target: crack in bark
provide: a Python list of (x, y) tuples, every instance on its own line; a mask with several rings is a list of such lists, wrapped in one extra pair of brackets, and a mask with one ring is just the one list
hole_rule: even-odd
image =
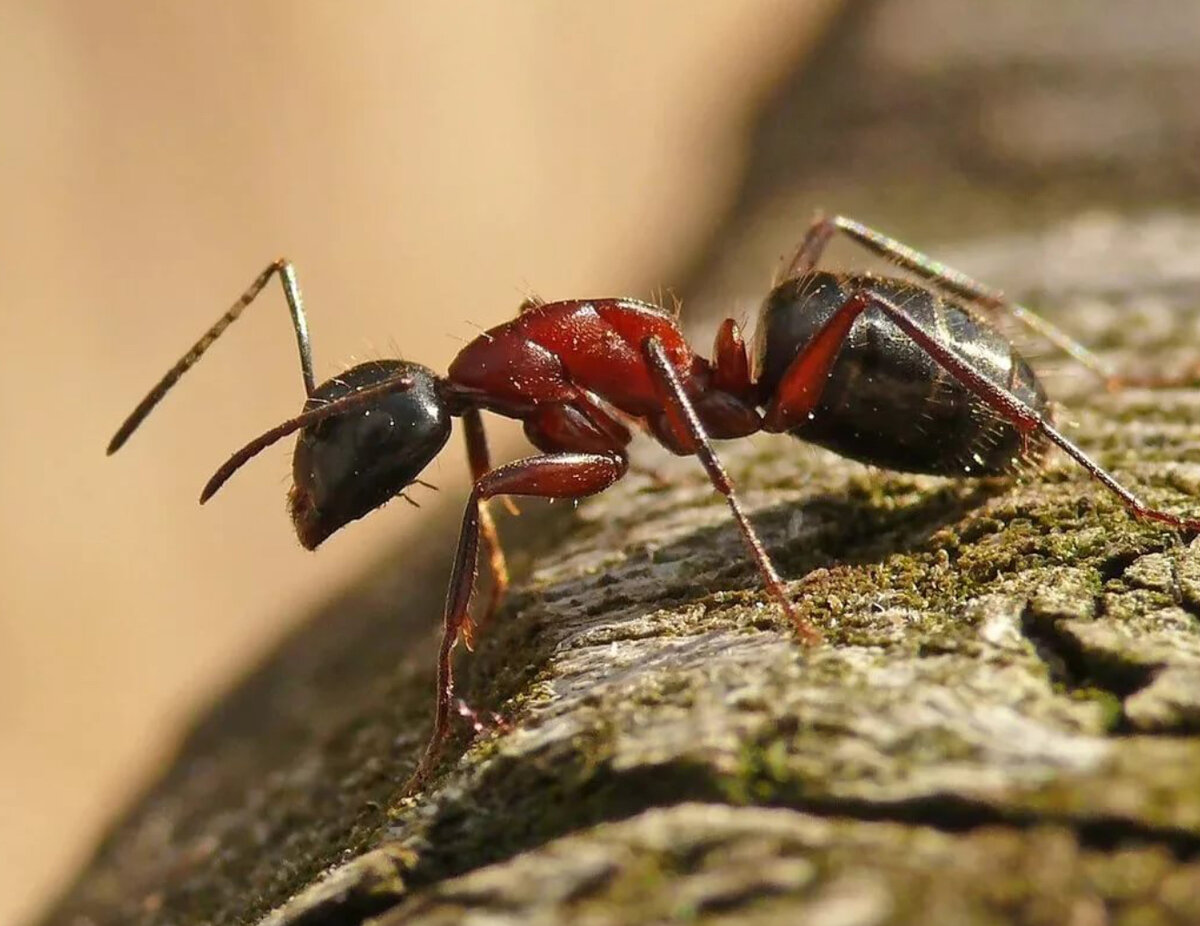
[(357, 926), (387, 912), (409, 895), (403, 877), (410, 853), (401, 848), (385, 846), (367, 852), (336, 868), (283, 906), (258, 921), (259, 926)]
[[(591, 769), (573, 794), (564, 795), (583, 811), (555, 831), (540, 829), (522, 831), (519, 820), (486, 844), (494, 850), (483, 856), (455, 853), (455, 844), (479, 847), (480, 832), (472, 829), (470, 814), (484, 812), (470, 796), (443, 806), (427, 837), (438, 850), (422, 852), (415, 866), (405, 872), (405, 884), (383, 892), (372, 880), (346, 884), (343, 889), (290, 917), (282, 910), (262, 921), (262, 926), (358, 926), (412, 897), (414, 892), (491, 865), (505, 863), (523, 852), (594, 825), (633, 818), (645, 812), (682, 802), (730, 802), (729, 780), (702, 763), (674, 761), (619, 771), (607, 765)], [(1200, 834), (1182, 827), (1156, 826), (1109, 813), (1090, 816), (1001, 806), (951, 793), (937, 793), (893, 801), (878, 801), (846, 797), (805, 797), (802, 793), (780, 794), (780, 781), (770, 781), (776, 795), (760, 804), (733, 801), (734, 805), (784, 808), (826, 819), (925, 827), (947, 834), (961, 835), (1000, 827), (1023, 831), (1055, 826), (1071, 833), (1081, 848), (1104, 852), (1152, 845), (1166, 850), (1180, 864), (1200, 858)], [(361, 864), (360, 858), (331, 874), (333, 879)]]
[(960, 795), (943, 793), (889, 803), (841, 798), (798, 800), (770, 806), (781, 806), (817, 816), (848, 818), (861, 822), (888, 822), (929, 827), (947, 833), (962, 834), (986, 827), (1003, 826), (1024, 830), (1045, 826), (1059, 826), (1075, 834), (1081, 846), (1102, 851), (1108, 851), (1133, 844), (1151, 844), (1167, 848), (1178, 861), (1185, 862), (1200, 857), (1200, 835), (1185, 828), (1153, 826), (1109, 814), (1101, 814), (1091, 818), (1082, 818), (1068, 814), (998, 808), (981, 801), (973, 801)]
[[(1125, 700), (1150, 686), (1165, 667), (1119, 659), (1108, 653), (1097, 653), (1087, 650), (1076, 637), (1061, 629), (1065, 619), (1046, 619), (1035, 614), (1028, 602), (1022, 612), (1020, 625), (1023, 634), (1031, 643), (1037, 655), (1046, 666), (1052, 682), (1072, 692), (1100, 689), (1113, 695), (1121, 708), (1108, 732), (1115, 736), (1140, 732), (1128, 717)], [(1104, 612), (1104, 594), (1095, 596), (1096, 613), (1099, 618)]]
[[(1063, 619), (1046, 619), (1037, 615), (1028, 603), (1021, 616), (1022, 633), (1031, 641), (1037, 654), (1048, 667), (1052, 681), (1073, 691), (1097, 687), (1123, 700), (1148, 686), (1162, 668), (1091, 652), (1082, 646), (1078, 639), (1062, 630)], [(1104, 596), (1099, 594), (1096, 598), (1097, 616), (1103, 615)]]

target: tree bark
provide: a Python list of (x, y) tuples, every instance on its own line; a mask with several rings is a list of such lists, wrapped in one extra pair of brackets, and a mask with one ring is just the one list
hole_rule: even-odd
[[(300, 634), (194, 732), (174, 769), (116, 829), (51, 920), (59, 922), (348, 924), (452, 923), (477, 914), (488, 922), (1019, 923), (1200, 922), (1200, 544), (1132, 518), (1076, 465), (1057, 457), (1018, 482), (937, 479), (872, 470), (781, 437), (726, 444), (720, 451), (802, 613), (826, 634), (825, 645), (804, 650), (761, 590), (725, 508), (695, 461), (648, 457), (667, 483), (637, 473), (570, 514), (505, 523), (528, 573), (474, 654), (458, 661), (465, 699), (504, 718), (498, 728), (453, 745), (442, 775), (411, 800), (397, 797), (426, 732), (430, 699), (428, 616), (439, 612), (447, 535), (418, 551), (397, 551)], [(817, 60), (763, 108), (743, 195), (693, 272), (696, 310), (749, 305), (818, 204), (879, 225), (1037, 306), (1125, 369), (1182, 370), (1200, 346), (1200, 177), (1194, 163), (1200, 120), (1192, 99), (1200, 69), (1192, 55), (1170, 55), (1182, 29), (1200, 30), (1187, 0), (1155, 3), (1162, 30), (1136, 9), (1078, 1), (1002, 19), (1003, 28), (968, 30), (948, 0), (854, 5)], [(1104, 391), (1048, 355), (1049, 383), (1068, 434), (1125, 483), (1171, 512), (1200, 513), (1200, 391)], [(912, 46), (893, 41), (906, 10), (941, 25)], [(436, 577), (413, 590), (390, 577), (396, 559)]]

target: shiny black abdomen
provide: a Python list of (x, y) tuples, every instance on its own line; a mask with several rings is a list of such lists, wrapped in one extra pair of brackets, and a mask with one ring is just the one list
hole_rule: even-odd
[[(853, 324), (810, 419), (788, 433), (856, 460), (895, 470), (947, 475), (993, 475), (1011, 472), (1022, 460), (1038, 457), (1046, 445), (1038, 432), (1025, 438), (950, 374), (876, 308), (868, 308)], [(896, 279), (817, 272), (784, 282), (767, 297), (760, 312), (755, 349), (755, 363), (764, 406), (795, 356), (856, 288), (867, 286), (906, 311), (925, 331), (951, 347), (987, 379), (998, 384), (1039, 412), (1046, 413), (1046, 395), (1032, 370), (1001, 334), (957, 304), (912, 283)]]

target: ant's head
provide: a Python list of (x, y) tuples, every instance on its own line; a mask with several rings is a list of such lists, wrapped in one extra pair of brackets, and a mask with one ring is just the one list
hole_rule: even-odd
[(395, 359), (363, 363), (317, 387), (314, 380), (308, 331), (294, 269), (289, 262), (281, 258), (268, 265), (245, 292), (168, 371), (127, 417), (108, 444), (109, 455), (118, 450), (177, 382), (259, 294), (273, 276), (279, 275), (292, 318), (308, 400), (302, 412), (256, 438), (228, 459), (205, 485), (199, 501), (206, 502), (244, 463), (285, 436), (299, 432), (293, 460), (293, 487), (289, 495), (290, 509), (300, 542), (311, 550), (337, 530), (390, 500), (412, 484), (445, 444), (451, 430), (450, 409), (443, 391), (444, 384), (427, 367)]
[(315, 412), (374, 387), (386, 388), (387, 383), (409, 382), (404, 390), (386, 392), (363, 407), (352, 407), (301, 428), (293, 457), (293, 486), (289, 494), (289, 508), (301, 544), (312, 550), (338, 529), (389, 501), (411, 485), (447, 442), (451, 429), (450, 413), (438, 389), (438, 379), (427, 367), (403, 361), (383, 360), (360, 364), (317, 387), (305, 404), (305, 413)]

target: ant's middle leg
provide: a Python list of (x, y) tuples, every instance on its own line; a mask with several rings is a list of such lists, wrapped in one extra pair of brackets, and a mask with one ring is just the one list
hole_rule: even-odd
[(871, 252), (912, 273), (949, 295), (964, 299), (989, 311), (1005, 313), (1070, 356), (1111, 388), (1126, 384), (1106, 362), (1065, 332), (1028, 308), (1007, 298), (1004, 294), (955, 269), (880, 232), (845, 216), (817, 216), (787, 268), (785, 280), (803, 275), (813, 269), (833, 235), (841, 233)]
[(804, 642), (811, 645), (820, 642), (822, 634), (796, 611), (764, 546), (742, 508), (732, 482), (716, 454), (702, 423), (661, 343), (656, 337), (648, 337), (641, 346), (660, 395), (670, 415), (683, 426), (714, 487), (724, 496), (755, 561), (765, 586), (791, 621)]
[(480, 536), (480, 514), (486, 501), (497, 496), (510, 494), (536, 497), (578, 499), (600, 492), (617, 482), (626, 472), (627, 464), (623, 453), (559, 453), (536, 456), (508, 463), (484, 473), (476, 482), (466, 505), (447, 595), (441, 639), (437, 659), (437, 688), (433, 731), (423, 756), (404, 789), (407, 794), (423, 784), (437, 763), (442, 746), (449, 734), (454, 704), (454, 691), (451, 656), (453, 649), (466, 622), (476, 574)]

